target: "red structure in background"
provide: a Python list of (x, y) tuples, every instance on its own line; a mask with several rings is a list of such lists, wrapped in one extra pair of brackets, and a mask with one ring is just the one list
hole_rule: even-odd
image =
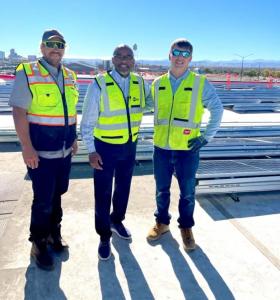
[(272, 88), (273, 84), (273, 77), (270, 75), (268, 78), (267, 84), (267, 88)]
[[(233, 84), (235, 83), (242, 84), (261, 84), (266, 85), (267, 88), (272, 88), (274, 84), (275, 85), (280, 85), (280, 82), (276, 80), (274, 83), (274, 78), (271, 76), (270, 75), (267, 79), (267, 81), (245, 81), (239, 82), (241, 81), (236, 80), (236, 74), (233, 75), (234, 76), (234, 80), (232, 80), (232, 75), (233, 74), (227, 73), (226, 76), (226, 84), (228, 88)], [(14, 80), (15, 75), (1, 74), (0, 75), (0, 79), (6, 80)], [(88, 83), (92, 82), (92, 78), (82, 78), (78, 79), (78, 82), (84, 83)], [(219, 80), (212, 80), (210, 79), (211, 82), (216, 83), (225, 83), (225, 81)], [(148, 82), (149, 80), (149, 76), (151, 76), (151, 74), (147, 73), (144, 74), (146, 75)], [(92, 76), (96, 74), (94, 71), (91, 71), (90, 74)]]
[(227, 89), (230, 89), (231, 81), (231, 75), (232, 74), (228, 73), (226, 75), (226, 83)]
[(7, 80), (13, 80), (15, 76), (16, 75), (12, 75), (0, 74), (0, 79)]

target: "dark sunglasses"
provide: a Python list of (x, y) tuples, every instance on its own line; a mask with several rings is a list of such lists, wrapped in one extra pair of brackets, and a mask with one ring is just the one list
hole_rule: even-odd
[(42, 43), (48, 48), (52, 48), (63, 49), (65, 48), (65, 43), (58, 41), (46, 41)]
[(185, 58), (187, 58), (191, 56), (191, 52), (187, 50), (183, 50), (173, 49), (172, 51), (172, 55), (176, 57), (180, 56), (181, 55)]

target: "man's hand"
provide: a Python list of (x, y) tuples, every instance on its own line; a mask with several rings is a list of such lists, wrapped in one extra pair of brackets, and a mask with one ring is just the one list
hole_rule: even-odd
[(89, 162), (91, 166), (92, 167), (99, 170), (103, 170), (102, 166), (103, 164), (101, 156), (96, 152), (94, 152), (89, 154)]
[(78, 150), (78, 145), (77, 140), (76, 138), (72, 145), (72, 150), (71, 155), (73, 156), (77, 154)]
[(36, 151), (33, 147), (34, 146), (23, 146), (22, 149), (22, 154), (24, 162), (29, 168), (33, 169), (37, 168), (39, 163), (39, 159), (38, 155)]
[(207, 144), (208, 143), (206, 139), (202, 136), (199, 136), (199, 137), (191, 139), (190, 141), (189, 139), (188, 146), (192, 152), (196, 152), (200, 150), (200, 148)]

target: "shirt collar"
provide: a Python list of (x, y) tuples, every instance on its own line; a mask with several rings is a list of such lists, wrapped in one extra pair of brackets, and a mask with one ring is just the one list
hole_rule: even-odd
[(174, 80), (175, 81), (180, 80), (187, 77), (188, 76), (190, 72), (188, 68), (181, 76), (177, 78), (173, 75), (172, 74), (169, 69), (168, 73), (168, 77), (170, 80)]
[(41, 59), (40, 57), (40, 61), (47, 70), (51, 73), (56, 75), (60, 72), (61, 68), (61, 63), (58, 68), (55, 67), (49, 64), (43, 56)]
[(123, 81), (130, 80), (130, 74), (126, 77), (121, 76), (115, 69), (113, 69), (110, 74), (118, 81)]

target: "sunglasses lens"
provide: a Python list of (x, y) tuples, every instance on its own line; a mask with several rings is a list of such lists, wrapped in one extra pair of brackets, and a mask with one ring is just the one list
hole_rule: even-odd
[(191, 55), (190, 51), (187, 50), (183, 51), (177, 49), (173, 49), (172, 52), (173, 56), (177, 57), (181, 55), (185, 58), (187, 58)]
[(65, 44), (61, 42), (57, 41), (49, 41), (45, 42), (46, 47), (50, 48), (54, 48), (63, 49), (65, 48)]
[(177, 57), (178, 56), (180, 55), (180, 51), (176, 49), (173, 49), (172, 54)]
[(181, 54), (182, 52), (182, 56), (186, 58), (190, 56), (190, 52), (188, 51), (182, 51)]

